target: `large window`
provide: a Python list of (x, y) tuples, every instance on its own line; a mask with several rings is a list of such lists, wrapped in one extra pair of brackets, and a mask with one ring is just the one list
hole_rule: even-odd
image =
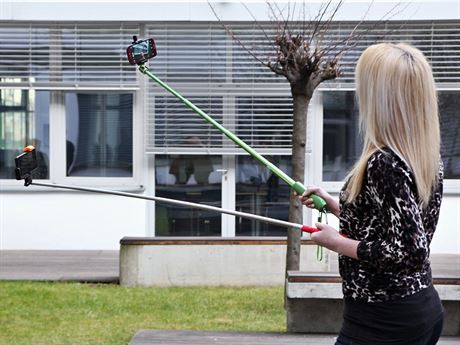
[(358, 112), (357, 105), (355, 101), (355, 93), (351, 91), (335, 91), (333, 92), (324, 92), (323, 101), (323, 181), (342, 181), (354, 163), (358, 158), (362, 149), (362, 142), (358, 128)]
[[(58, 180), (65, 176), (76, 177), (134, 178), (133, 101), (133, 95), (129, 93), (76, 93), (70, 92), (65, 94), (65, 113), (60, 112), (59, 92), (10, 89), (1, 89), (0, 94), (0, 179), (15, 179), (14, 159), (28, 144), (36, 147), (38, 167), (31, 176), (35, 179), (49, 179)], [(62, 157), (56, 148), (61, 139), (65, 142), (65, 151)], [(65, 126), (60, 126), (58, 119), (65, 115)], [(51, 146), (50, 137), (54, 137), (54, 150)], [(64, 176), (58, 171), (66, 171)], [(53, 133), (49, 132), (53, 127)]]
[(49, 92), (43, 91), (24, 90), (14, 89), (2, 89), (0, 92), (0, 179), (11, 179), (15, 178), (14, 165), (14, 159), (22, 150), (26, 145), (34, 145), (36, 149), (38, 162), (39, 166), (34, 173), (32, 177), (36, 179), (49, 179), (49, 103), (50, 99)]
[(65, 102), (66, 106), (66, 166), (67, 176), (114, 177), (131, 177), (133, 173), (133, 99), (132, 94), (101, 94), (67, 93)]
[[(222, 176), (219, 171), (222, 167), (222, 160), (221, 156), (199, 155), (157, 155), (155, 161), (155, 172), (156, 184), (155, 196), (221, 207), (221, 182)], [(177, 206), (173, 206), (166, 204), (156, 203), (155, 208), (155, 236), (221, 236), (221, 215), (216, 212)]]
[[(358, 112), (354, 92), (350, 91), (337, 91), (333, 92), (325, 92), (323, 99), (323, 114), (324, 118), (323, 137), (323, 181), (342, 181), (353, 164), (358, 159), (362, 149), (362, 140), (358, 128)], [(460, 91), (439, 91), (439, 104), (441, 139), (441, 154), (444, 165), (445, 179), (460, 179)]]
[[(88, 23), (46, 22), (14, 23), (0, 24), (0, 135), (0, 179), (14, 179), (14, 158), (25, 145), (33, 144), (37, 149), (39, 166), (33, 178), (48, 179), (58, 182), (65, 182), (66, 177), (80, 177), (83, 184), (118, 184), (120, 180), (125, 187), (139, 177), (135, 172), (135, 139), (133, 135), (137, 125), (133, 117), (133, 90), (139, 87), (136, 69), (127, 62), (125, 50), (133, 35), (139, 35), (139, 25), (127, 23)], [(6, 181), (4, 185), (17, 185)], [(118, 90), (113, 92), (105, 90)]]

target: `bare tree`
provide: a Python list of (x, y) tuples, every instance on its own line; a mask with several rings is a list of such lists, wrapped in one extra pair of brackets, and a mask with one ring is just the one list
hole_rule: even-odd
[[(322, 82), (336, 78), (341, 75), (340, 64), (340, 58), (356, 45), (360, 37), (371, 30), (377, 25), (384, 23), (397, 14), (399, 4), (394, 7), (379, 20), (372, 25), (363, 29), (362, 25), (373, 2), (371, 2), (362, 20), (349, 29), (347, 34), (332, 40), (329, 34), (333, 27), (333, 21), (344, 2), (330, 0), (323, 3), (313, 18), (306, 19), (306, 4), (290, 3), (284, 4), (283, 9), (277, 2), (267, 2), (272, 27), (270, 31), (276, 34), (269, 34), (267, 28), (259, 23), (246, 5), (242, 4), (253, 18), (255, 23), (263, 33), (265, 48), (257, 49), (248, 46), (240, 40), (231, 27), (221, 21), (213, 6), (209, 3), (214, 13), (224, 27), (227, 33), (252, 57), (278, 75), (284, 76), (290, 84), (293, 106), (292, 165), (292, 178), (296, 181), (303, 181), (305, 166), (305, 162), (307, 115), (308, 107), (315, 90)], [(296, 229), (288, 229), (288, 237), (286, 263), (286, 270), (298, 270), (300, 265), (300, 254), (301, 232)], [(289, 222), (302, 223), (302, 207), (295, 194), (290, 193)], [(266, 51), (269, 47), (268, 54), (261, 55), (260, 51)]]

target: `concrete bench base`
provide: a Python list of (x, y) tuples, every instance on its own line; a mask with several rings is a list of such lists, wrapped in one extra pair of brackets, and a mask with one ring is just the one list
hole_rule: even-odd
[[(327, 282), (327, 280), (341, 279), (332, 275), (327, 275), (323, 278), (310, 275), (317, 282), (293, 282), (288, 280), (295, 278), (295, 273), (289, 272), (286, 292), (287, 296), (286, 302), (287, 322), (287, 332), (302, 333), (338, 333), (342, 323), (343, 302), (340, 282)], [(445, 311), (443, 335), (456, 336), (460, 336), (460, 285), (450, 284), (442, 284), (450, 281), (443, 280), (439, 280), (441, 284), (436, 284), (435, 278), (435, 287), (438, 292), (443, 304)], [(300, 276), (306, 281), (304, 273)], [(322, 278), (325, 282), (323, 283), (319, 282)], [(459, 284), (457, 279), (454, 283)]]
[[(285, 279), (286, 239), (279, 237), (246, 237), (224, 238), (220, 237), (210, 238), (166, 238), (157, 237), (153, 238), (125, 238), (121, 239), (120, 258), (120, 285), (125, 286), (156, 286), (161, 287), (182, 286), (283, 286)], [(306, 269), (310, 271), (323, 271), (328, 269), (327, 255), (323, 261), (316, 260), (316, 245), (312, 245), (311, 241), (303, 240), (301, 251), (301, 269)]]
[[(343, 299), (311, 299), (293, 300), (288, 298), (286, 303), (288, 332), (299, 333), (333, 333), (337, 334), (340, 330), (343, 319), (342, 320)], [(448, 336), (460, 336), (460, 301), (442, 301), (445, 310), (445, 314), (443, 331), (443, 335)]]

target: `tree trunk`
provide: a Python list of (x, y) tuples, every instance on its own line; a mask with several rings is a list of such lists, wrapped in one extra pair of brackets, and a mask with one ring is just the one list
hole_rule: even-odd
[[(300, 90), (295, 85), (291, 85), (291, 90), (293, 102), (293, 124), (292, 147), (292, 178), (296, 181), (303, 182), (304, 178), (306, 142), (306, 131), (308, 106), (311, 99), (311, 95), (307, 90), (305, 82)], [(288, 270), (299, 270), (300, 266), (300, 255), (301, 233), (298, 229), (289, 228), (287, 236), (286, 271), (286, 275)], [(302, 223), (302, 206), (296, 195), (292, 192), (290, 196), (289, 217), (289, 222)]]

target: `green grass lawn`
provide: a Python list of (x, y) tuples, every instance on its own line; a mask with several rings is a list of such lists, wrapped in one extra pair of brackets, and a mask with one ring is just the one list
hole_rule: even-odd
[(123, 288), (117, 285), (64, 283), (24, 282), (9, 282), (1, 281), (0, 286), (0, 344), (31, 344), (35, 345), (96, 344), (127, 344), (136, 332), (141, 329), (175, 329), (241, 331), (285, 331), (285, 313), (283, 307), (283, 288)]

